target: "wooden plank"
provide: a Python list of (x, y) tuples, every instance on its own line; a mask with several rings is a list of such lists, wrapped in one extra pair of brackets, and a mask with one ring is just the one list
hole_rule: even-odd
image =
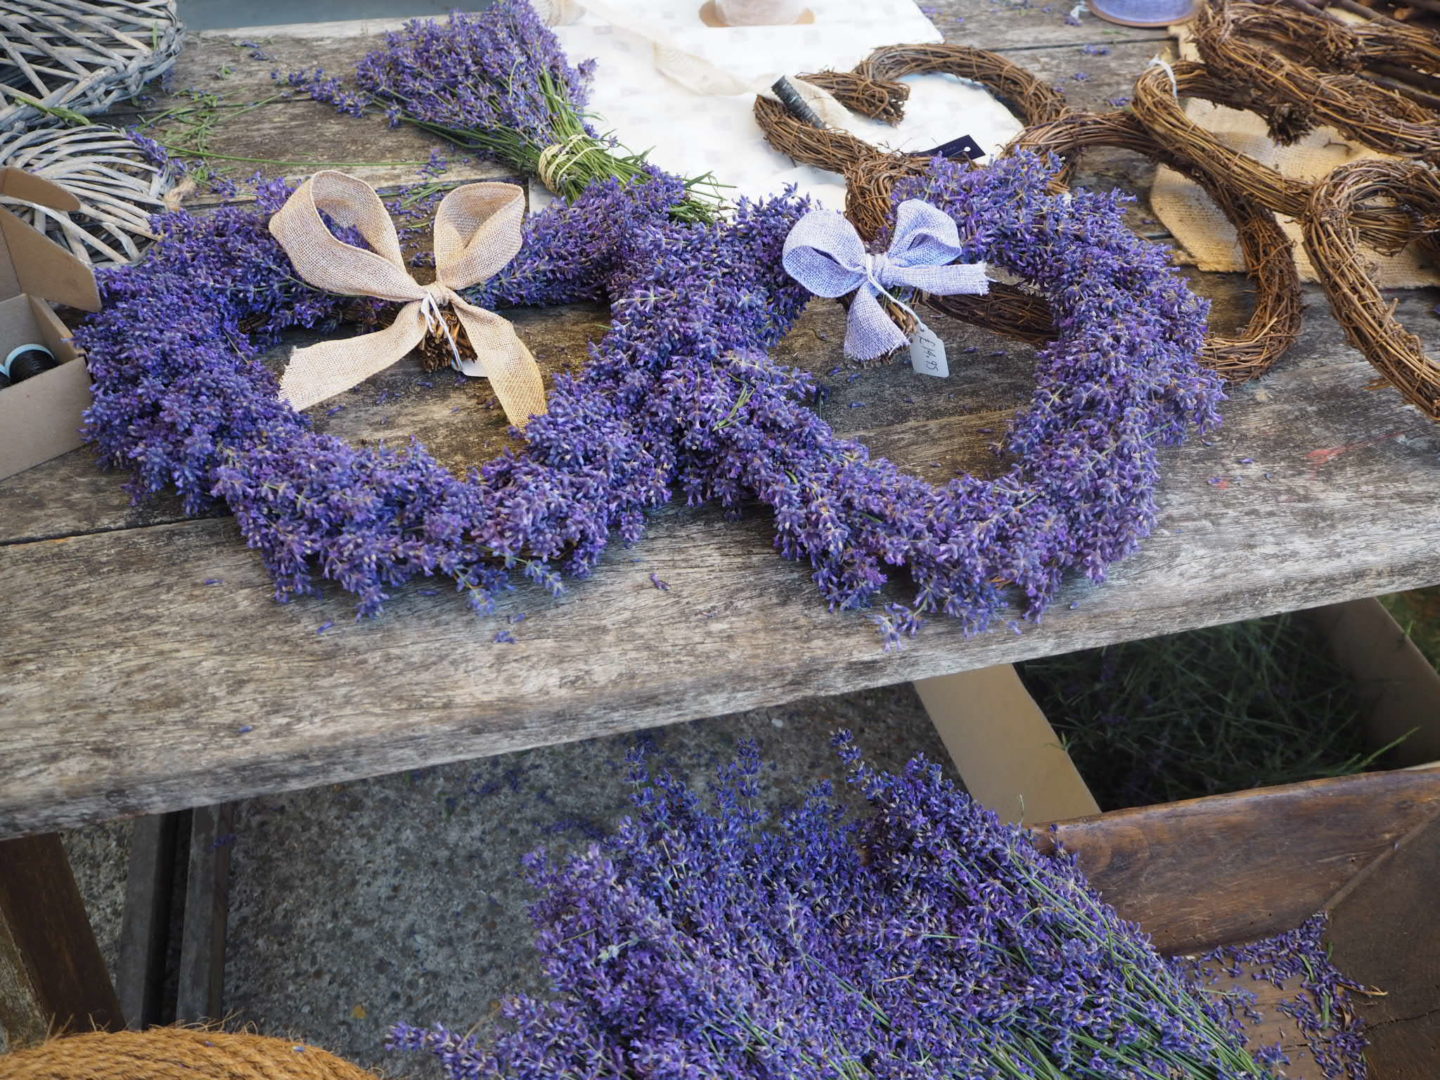
[[(974, 639), (938, 620), (904, 651), (885, 655), (864, 618), (827, 614), (801, 568), (775, 558), (764, 518), (725, 524), (714, 511), (662, 511), (640, 548), (614, 551), (598, 574), (558, 603), (522, 588), (504, 610), (529, 614), (515, 647), (491, 644), (497, 624), (472, 618), (444, 589), (407, 588), (381, 619), (353, 625), (349, 600), (333, 592), (281, 608), (271, 603), (266, 578), (226, 521), (183, 521), (173, 501), (130, 508), (116, 477), (97, 474), (84, 450), (0, 483), (0, 568), (11, 588), (0, 626), (11, 644), (0, 659), (0, 835), (348, 778), (994, 664), (1439, 581), (1434, 429), (1387, 392), (1364, 390), (1372, 375), (1315, 302), (1299, 349), (1272, 377), (1237, 391), (1217, 437), (1167, 453), (1159, 532), (1101, 588), (1074, 582), (1044, 623), (1017, 636), (1004, 627)], [(957, 364), (951, 381), (926, 380), (896, 365), (859, 372), (840, 364), (841, 315), (833, 304), (815, 304), (777, 355), (821, 375), (834, 391), (822, 413), (837, 427), (929, 478), (993, 465), (985, 446), (1029, 391), (1030, 352), (937, 318)], [(357, 441), (420, 436), (448, 465), (478, 464), (503, 442), (503, 426), (478, 387), (446, 385), (402, 365), (346, 396), (320, 426)], [(603, 310), (573, 308), (514, 315), (541, 363), (555, 370), (583, 363), (585, 345), (604, 329)], [(1056, 79), (1088, 67), (1085, 94), (1120, 89), (1151, 49), (1148, 37), (1100, 59), (1070, 47), (1033, 49), (1035, 68)], [(1242, 317), (1247, 302), (1235, 278), (1204, 275), (1200, 287), (1218, 298), (1218, 321)], [(316, 117), (313, 132), (281, 127), (317, 154), (354, 134), (335, 134), (348, 119), (287, 111)], [(1401, 298), (1400, 313), (1434, 345), (1440, 334), (1421, 293)], [(1028, 15), (998, 39), (975, 44), (1025, 44)], [(1137, 176), (1135, 163), (1115, 158), (1114, 176)], [(674, 586), (662, 595), (648, 581), (653, 570)], [(947, 7), (973, 18), (980, 3)]]
[[(218, 92), (233, 100), (266, 96), (279, 88), (270, 74), (322, 68), (330, 75), (348, 78), (356, 62), (367, 53), (382, 46), (384, 33), (402, 28), (405, 18), (392, 18), (208, 30), (189, 35), (170, 82), (178, 90)], [(980, 48), (1024, 52), (1050, 47), (1077, 49), (1085, 46), (1111, 48), (1136, 44), (1155, 49), (1166, 40), (1165, 31), (1118, 27), (1103, 22), (1086, 12), (1079, 26), (1066, 25), (1064, 17), (1069, 8), (1059, 5), (1047, 12), (1039, 5), (1023, 7), (1012, 3), (978, 3), (952, 0), (931, 5), (932, 19), (949, 40)], [(178, 99), (172, 95), (157, 94), (157, 101), (164, 106)]]
[(146, 816), (135, 823), (132, 835), (126, 887), (126, 897), (115, 983), (122, 1011), (131, 1028), (142, 1029), (165, 1019), (162, 997), (171, 918), (172, 875), (175, 867), (175, 849), (180, 813)]
[[(378, 115), (358, 119), (343, 116), (272, 79), (271, 73), (323, 67), (331, 74), (347, 76), (361, 56), (384, 43), (378, 33), (345, 38), (296, 36), (292, 33), (266, 36), (260, 44), (262, 60), (251, 59), (254, 50), (241, 37), (202, 35), (182, 54), (173, 83), (177, 90), (152, 96), (142, 108), (125, 105), (105, 117), (123, 127), (179, 109), (187, 115), (171, 117), (149, 133), (166, 143), (180, 136), (188, 121), (200, 117), (197, 94), (214, 113), (206, 141), (215, 166), (238, 177), (257, 171), (267, 177), (285, 176), (295, 181), (312, 170), (294, 162), (311, 162), (316, 167), (349, 163), (348, 170), (376, 185), (414, 182), (432, 147), (438, 147), (454, 164), (450, 175), (472, 179), (505, 177), (509, 166), (470, 158), (448, 144), (406, 125), (393, 129)], [(1036, 21), (1024, 10), (972, 12), (979, 25), (949, 23), (952, 39), (1004, 51), (1013, 46), (1017, 58), (1038, 76), (1064, 90), (1075, 107), (1104, 109), (1111, 98), (1128, 93), (1134, 77), (1155, 53), (1164, 38), (1153, 31), (1127, 32), (1115, 40), (1104, 39), (1110, 30), (1084, 32), (1060, 24), (1059, 18), (1043, 14)]]
[(1013, 665), (999, 665), (955, 674), (919, 680), (913, 683), (969, 794), (1007, 821), (1029, 823), (1098, 814), (1100, 809), (1052, 726), (1023, 686)]
[[(59, 835), (50, 833), (0, 841), (0, 1020), (12, 1045), (35, 1041), (49, 1033), (98, 1029), (119, 1030), (124, 1026), (119, 1006)], [(28, 998), (29, 1007), (22, 1014), (14, 1009)]]
[[(1348, 883), (1407, 836), (1440, 820), (1440, 765), (1423, 769), (1365, 774), (1112, 812), (1055, 825), (1051, 837), (1077, 854), (1088, 877), (1125, 918), (1138, 922), (1162, 951), (1201, 951), (1221, 944), (1254, 939), (1289, 930), (1334, 901)], [(1408, 909), (1414, 934), (1434, 936), (1434, 925), (1413, 926), (1416, 915), (1434, 912), (1433, 897)], [(1342, 962), (1342, 969), (1360, 978), (1360, 973)]]
[[(1017, 635), (1005, 626), (969, 639), (947, 620), (935, 620), (905, 649), (886, 653), (866, 618), (828, 613), (802, 567), (777, 559), (763, 518), (727, 523), (715, 510), (665, 510), (640, 547), (613, 550), (597, 573), (556, 602), (527, 587), (506, 598), (500, 617), (527, 612), (516, 646), (490, 643), (500, 620), (479, 620), (445, 591), (408, 587), (379, 619), (353, 622), (349, 598), (334, 593), (276, 606), (265, 574), (228, 521), (199, 521), (0, 548), (9, 601), (0, 615), (0, 633), (11, 643), (0, 663), (0, 835), (363, 776), (935, 675), (1436, 582), (1440, 527), (1433, 510), (1440, 487), (1428, 425), (1364, 387), (1367, 365), (1291, 369), (1270, 381), (1270, 401), (1235, 402), (1227, 428), (1212, 441), (1169, 452), (1159, 531), (1102, 586), (1072, 583), (1044, 622)], [(652, 571), (672, 585), (667, 593), (652, 588)]]
[(197, 807), (191, 815), (183, 924), (181, 936), (175, 1020), (185, 1023), (224, 1019), (223, 988), (225, 944), (227, 930), (230, 858), (233, 841), (234, 804)]
[(1383, 990), (1386, 995), (1370, 1001), (1363, 1011), (1366, 1037), (1371, 1041), (1365, 1057), (1378, 1080), (1433, 1080), (1440, 1062), (1440, 931), (1436, 918), (1436, 898), (1440, 893), (1440, 820), (1432, 819), (1406, 836), (1333, 905), (1329, 935), (1336, 965), (1350, 977)]

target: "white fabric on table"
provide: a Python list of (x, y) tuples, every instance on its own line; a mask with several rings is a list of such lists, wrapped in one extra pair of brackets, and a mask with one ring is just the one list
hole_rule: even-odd
[[(796, 163), (770, 148), (753, 117), (753, 99), (780, 76), (852, 67), (880, 45), (941, 42), (942, 36), (911, 0), (809, 0), (815, 22), (790, 26), (715, 28), (701, 22), (699, 0), (594, 0), (576, 22), (554, 28), (573, 64), (592, 56), (598, 61), (589, 107), (598, 130), (610, 132), (631, 151), (646, 151), (657, 166), (684, 177), (713, 173), (730, 199), (774, 194), (790, 183), (833, 209), (843, 208), (844, 184), (836, 174)], [(987, 153), (995, 151), (1020, 130), (1021, 124), (981, 86), (948, 75), (908, 76), (912, 90), (901, 125), (892, 126), (849, 113), (844, 127), (870, 142), (895, 150), (927, 150), (969, 133)]]

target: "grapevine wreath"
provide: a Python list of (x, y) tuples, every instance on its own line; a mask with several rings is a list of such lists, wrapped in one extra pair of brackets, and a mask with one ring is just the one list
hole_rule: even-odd
[(837, 434), (810, 407), (814, 380), (767, 355), (796, 320), (808, 297), (781, 269), (781, 244), (808, 205), (788, 195), (740, 207), (731, 220), (710, 224), (676, 222), (666, 212), (686, 196), (682, 182), (661, 177), (627, 187), (608, 180), (527, 220), (522, 254), (467, 298), (487, 307), (611, 300), (612, 324), (583, 373), (555, 378), (547, 414), (531, 420), (522, 446), (457, 479), (417, 443), (407, 449), (359, 448), (322, 433), (278, 397), (276, 378), (258, 359), (286, 328), (334, 323), (345, 301), (300, 283), (265, 223), (289, 192), (276, 183), (261, 188), (256, 209), (229, 207), (202, 219), (179, 211), (158, 218), (160, 238), (143, 262), (101, 274), (106, 307), (77, 331), (96, 382), (88, 426), (106, 464), (131, 467), (137, 494), (177, 487), (191, 513), (223, 500), (269, 569), (283, 600), (333, 580), (358, 597), (360, 614), (375, 613), (393, 589), (415, 576), (448, 576), (482, 613), (520, 576), (559, 590), (562, 577), (592, 570), (613, 533), (638, 541), (647, 509), (676, 496), (733, 507), (755, 499), (772, 509), (781, 554), (810, 562), (822, 593), (834, 608), (867, 608), (896, 571), (908, 570), (914, 592), (877, 615), (890, 642), (915, 629), (922, 612), (945, 612), (978, 630), (1006, 605), (1012, 585), (1036, 613), (1052, 598), (1066, 570), (1080, 569), (1097, 579), (1153, 526), (1159, 447), (1214, 421), (1220, 382), (1197, 365), (1207, 310), (1168, 265), (1165, 251), (1129, 233), (1116, 195), (1051, 193), (1052, 162), (1022, 153), (983, 170), (944, 162), (896, 186), (895, 199), (925, 199), (957, 220), (967, 260), (1002, 266), (1045, 294), (1062, 332), (1038, 353), (1035, 394), (1003, 441), (1007, 469), (993, 480), (966, 476), (933, 486)]

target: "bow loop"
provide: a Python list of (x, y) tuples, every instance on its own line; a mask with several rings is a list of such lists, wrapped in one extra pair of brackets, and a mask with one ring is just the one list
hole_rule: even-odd
[[(418, 345), (428, 331), (439, 331), (448, 339), (455, 367), (467, 374), (488, 376), (510, 423), (522, 428), (531, 416), (545, 413), (543, 383), (536, 363), (508, 320), (464, 301), (456, 291), (483, 282), (504, 267), (520, 250), (524, 197), (518, 186), (495, 183), (468, 184), (453, 190), (440, 202), (434, 228), (437, 281), (421, 286), (408, 272), (393, 223), (374, 189), (357, 179), (328, 169), (305, 181), (270, 220), (269, 227), (304, 281), (333, 293), (370, 296), (405, 303), (390, 326), (372, 334), (314, 345), (294, 352), (281, 381), (281, 394), (298, 410), (338, 394), (394, 363)], [(452, 306), (477, 355), (474, 361), (463, 360), (455, 336), (440, 309)], [(343, 228), (355, 228), (371, 250), (343, 241), (328, 228), (322, 212)]]
[(525, 204), (523, 197), (515, 198), (513, 185), (476, 183), (457, 188), (448, 195), (438, 208), (434, 226), (434, 240), (438, 280), (456, 290), (470, 287), (492, 277), (518, 254), (522, 245), (521, 228)]
[(787, 272), (814, 294), (829, 298), (839, 297), (854, 290), (866, 279), (867, 253), (857, 232), (841, 214), (827, 210), (814, 210), (802, 217), (790, 230), (782, 249), (782, 263)]
[(955, 221), (937, 208), (919, 200), (907, 200), (899, 204), (892, 240), (886, 252), (869, 254), (852, 224), (839, 213), (826, 210), (810, 211), (793, 226), (783, 247), (782, 263), (789, 274), (817, 296), (838, 297), (854, 291), (847, 321), (846, 354), (861, 360), (875, 359), (905, 344), (908, 339), (877, 301), (882, 294), (906, 310), (910, 308), (887, 291), (893, 287), (912, 288), (937, 295), (982, 294), (989, 290), (984, 263), (958, 264), (963, 252)]
[(962, 253), (958, 229), (955, 220), (937, 208), (920, 200), (912, 199), (901, 202), (897, 208), (894, 236), (889, 249), (891, 259), (897, 265), (905, 267), (938, 266), (954, 262)]

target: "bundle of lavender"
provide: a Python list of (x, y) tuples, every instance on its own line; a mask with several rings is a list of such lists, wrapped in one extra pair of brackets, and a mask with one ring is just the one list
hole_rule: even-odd
[(537, 853), (528, 864), (543, 897), (532, 911), (553, 999), (514, 998), (504, 1009), (505, 1029), (488, 1043), (444, 1029), (395, 1028), (392, 1046), (433, 1051), (453, 1080), (1002, 1080), (1149, 1080), (1274, 1078), (1279, 1052), (1247, 1052), (1234, 1005), (1162, 957), (1089, 888), (1071, 859), (1040, 854), (1025, 829), (1002, 825), (919, 758), (899, 776), (875, 772), (842, 740), (850, 780), (874, 811), (860, 820), (845, 814), (824, 787), (769, 829), (759, 805), (759, 753), (751, 746), (721, 776), (713, 809), (672, 777), (649, 778), (641, 760), (634, 761), (637, 813), (611, 838), (558, 866)]
[[(373, 103), (384, 108), (393, 123), (408, 122), (477, 153), (497, 157), (542, 180), (556, 194), (572, 200), (598, 179), (617, 178), (624, 184), (647, 183), (662, 174), (640, 154), (632, 154), (589, 126), (584, 111), (592, 63), (571, 68), (556, 38), (526, 0), (497, 0), (480, 14), (452, 13), (446, 23), (419, 19), (386, 36), (386, 47), (365, 57), (356, 68), (356, 80), (364, 96), (346, 95), (335, 82), (315, 81), (311, 88), (341, 107), (356, 112)], [(717, 183), (708, 175), (685, 180), (686, 198), (671, 211), (680, 220), (712, 221), (722, 204)]]

